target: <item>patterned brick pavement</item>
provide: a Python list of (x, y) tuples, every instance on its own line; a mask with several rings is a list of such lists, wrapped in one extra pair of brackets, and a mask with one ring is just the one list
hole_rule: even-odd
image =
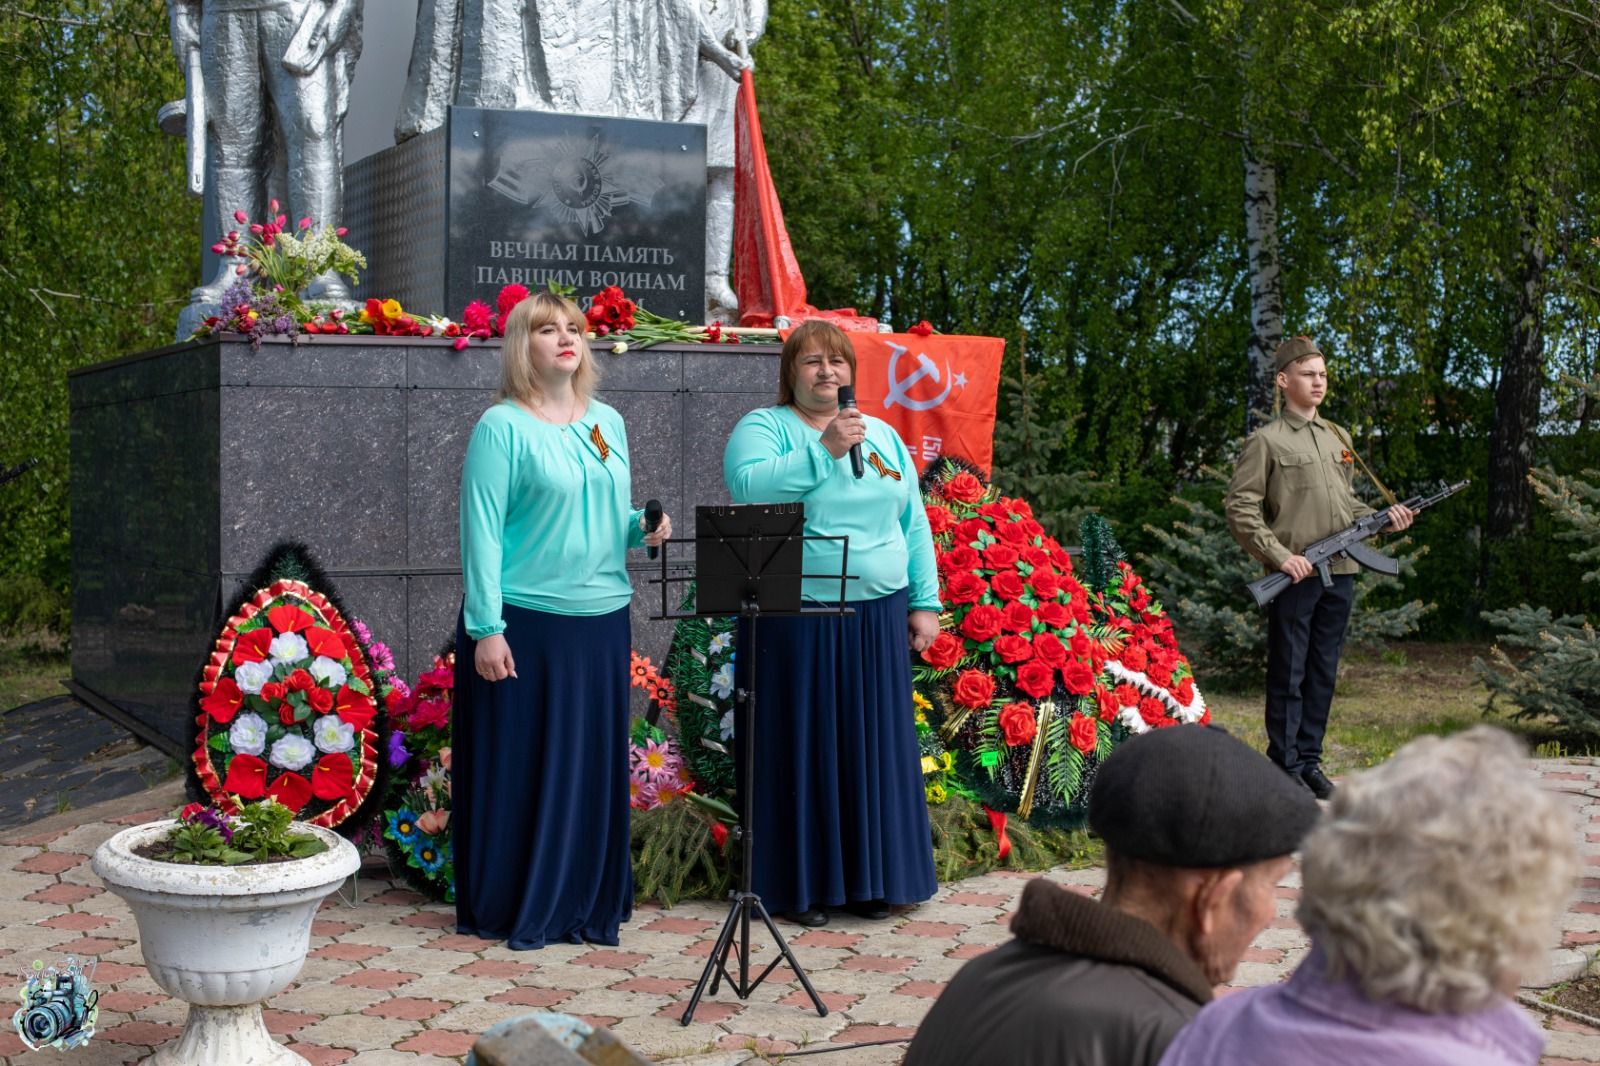
[[(501, 1020), (537, 1009), (561, 1010), (611, 1027), (622, 1039), (657, 1061), (697, 1066), (730, 1066), (804, 1048), (894, 1042), (843, 1050), (816, 1061), (828, 1066), (894, 1064), (929, 1005), (962, 962), (1007, 939), (1007, 921), (1027, 876), (1001, 871), (946, 886), (934, 900), (892, 923), (837, 918), (823, 930), (784, 929), (831, 1013), (819, 1019), (785, 967), (742, 1003), (724, 993), (704, 1000), (691, 1027), (677, 1023), (725, 910), (721, 904), (691, 901), (668, 911), (644, 906), (624, 929), (620, 949), (565, 944), (527, 953), (454, 933), (451, 912), (393, 881), (381, 863), (365, 868), (352, 901), (330, 898), (313, 926), (312, 951), (297, 982), (269, 1003), (266, 1025), (316, 1066), (458, 1063), (478, 1033)], [(95, 847), (119, 828), (161, 816), (178, 798), (170, 784), (125, 801), (46, 821), (0, 841), (0, 971), (18, 975), (37, 957), (52, 961), (69, 952), (100, 959), (94, 982), (101, 992), (100, 1032), (89, 1046), (60, 1059), (54, 1051), (27, 1053), (8, 1027), (0, 1034), (0, 1054), (6, 1063), (90, 1066), (137, 1061), (180, 1031), (185, 1008), (155, 987), (142, 966), (133, 920), (119, 899), (103, 890), (87, 864)], [(1569, 795), (1584, 838), (1587, 868), (1544, 983), (1580, 972), (1600, 941), (1600, 766), (1588, 759), (1540, 762), (1546, 786)], [(1251, 947), (1234, 981), (1240, 987), (1281, 980), (1306, 951), (1306, 940), (1293, 918), (1299, 878), (1292, 873), (1279, 889), (1278, 916)], [(1600, 1031), (1563, 1017), (1539, 1015), (1550, 1034), (1548, 1065), (1600, 1062)], [(1047, 875), (1091, 895), (1104, 883), (1102, 870), (1056, 871)], [(771, 947), (760, 943), (760, 965), (773, 956)]]

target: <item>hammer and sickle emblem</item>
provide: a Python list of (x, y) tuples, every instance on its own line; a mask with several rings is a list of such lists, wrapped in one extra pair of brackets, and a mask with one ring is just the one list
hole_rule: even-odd
[[(891, 343), (891, 355), (888, 368), (888, 383), (889, 391), (884, 403), (885, 409), (898, 403), (909, 410), (920, 411), (930, 410), (942, 404), (949, 395), (954, 382), (947, 361), (943, 379), (937, 364), (926, 353), (917, 353), (917, 367), (904, 377), (897, 376), (897, 368), (902, 357), (908, 353), (908, 349), (901, 345)], [(926, 377), (930, 377), (937, 383), (943, 381), (943, 390), (934, 398), (923, 400), (912, 399), (909, 395), (909, 390)]]

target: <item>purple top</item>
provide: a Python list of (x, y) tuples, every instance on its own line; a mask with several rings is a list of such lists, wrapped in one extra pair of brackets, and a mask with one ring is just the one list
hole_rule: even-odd
[(1286, 983), (1231, 992), (1205, 1008), (1181, 1030), (1160, 1061), (1160, 1066), (1276, 1066), (1281, 1063), (1314, 1066), (1537, 1066), (1545, 1043), (1543, 1032), (1510, 1000), (1499, 996), (1492, 1005), (1470, 1014), (1431, 1014), (1393, 1003), (1369, 1000), (1353, 981), (1330, 982), (1324, 977), (1325, 957), (1316, 945)]

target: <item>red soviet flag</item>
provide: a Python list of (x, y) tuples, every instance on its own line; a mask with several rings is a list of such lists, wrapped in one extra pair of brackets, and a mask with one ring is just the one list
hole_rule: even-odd
[(965, 459), (988, 476), (993, 460), (993, 438), (1004, 339), (972, 336), (850, 333), (857, 357), (856, 389), (860, 409), (895, 426), (921, 472), (943, 455)]

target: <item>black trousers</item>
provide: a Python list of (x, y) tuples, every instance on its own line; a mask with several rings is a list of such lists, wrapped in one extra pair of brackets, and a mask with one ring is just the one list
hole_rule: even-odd
[(1265, 720), (1269, 759), (1290, 772), (1299, 773), (1319, 763), (1333, 695), (1339, 658), (1353, 601), (1354, 575), (1334, 575), (1332, 587), (1325, 587), (1316, 573), (1283, 591), (1268, 607), (1268, 660)]

